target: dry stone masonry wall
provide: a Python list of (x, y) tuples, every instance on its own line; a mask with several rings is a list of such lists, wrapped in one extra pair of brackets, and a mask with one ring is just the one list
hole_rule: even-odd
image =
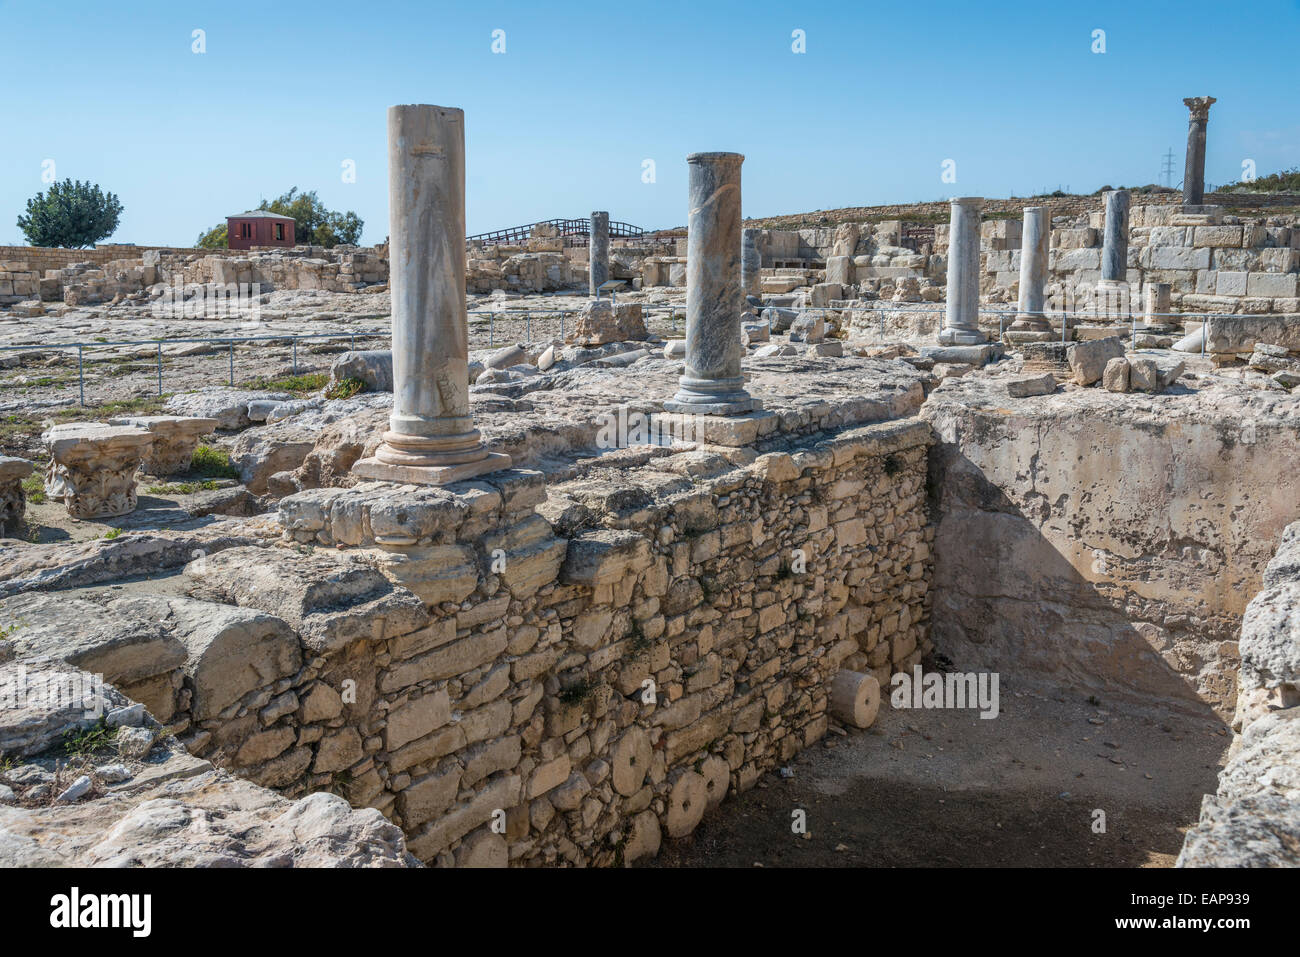
[(411, 853), (436, 864), (618, 864), (654, 855), (663, 838), (690, 834), (704, 812), (827, 733), (829, 684), (843, 667), (881, 679), (917, 663), (928, 648), (932, 532), (924, 518), (928, 425), (914, 418), (801, 438), (771, 436), (762, 449), (702, 445), (686, 452), (640, 447), (604, 457), (572, 478), (546, 486), (540, 473), (515, 468), (442, 489), (373, 484), (305, 491), (280, 501), (281, 541), (201, 555), (168, 585), (122, 596), (114, 590), (13, 596), (0, 606), (4, 620), (26, 621), (8, 652), (21, 660), (39, 651), (97, 673), (146, 706), (195, 756), (290, 797), (331, 790), (357, 807), (375, 807), (404, 829)]

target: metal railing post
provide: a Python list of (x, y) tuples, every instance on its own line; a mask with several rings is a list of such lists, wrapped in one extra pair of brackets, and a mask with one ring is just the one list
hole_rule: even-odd
[(84, 385), (83, 346), (79, 344), (77, 347), (78, 351), (78, 373), (79, 385), (80, 405), (84, 408), (86, 404), (85, 402)]
[(157, 381), (158, 395), (162, 397), (162, 345), (160, 340), (157, 346)]
[(297, 344), (297, 338), (295, 337), (291, 340), (292, 344), (292, 372), (295, 377), (298, 373)]
[(233, 367), (234, 347), (234, 341), (230, 339), (229, 346), (229, 383), (232, 388), (235, 384), (234, 379)]

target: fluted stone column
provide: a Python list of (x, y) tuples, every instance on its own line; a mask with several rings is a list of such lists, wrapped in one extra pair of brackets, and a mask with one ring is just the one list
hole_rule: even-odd
[(390, 234), (390, 285), (392, 301), (393, 409), (383, 441), (373, 458), (359, 461), (352, 471), (364, 478), (411, 483), (441, 485), (510, 466), (510, 456), (488, 451), (469, 413), (466, 299), (464, 114), (462, 110), (428, 105), (400, 105), (388, 109)]
[(1008, 330), (1019, 340), (1046, 339), (1052, 336), (1050, 323), (1046, 316), (1045, 309), (1050, 239), (1050, 210), (1046, 207), (1026, 207), (1023, 212), (1018, 316)]
[(979, 229), (982, 198), (976, 197), (952, 198), (949, 237), (947, 279), (947, 302), (944, 325), (937, 339), (941, 345), (977, 345), (987, 342), (987, 337), (978, 327), (979, 281)]
[(679, 413), (733, 415), (761, 409), (761, 404), (746, 392), (741, 367), (742, 348), (740, 323), (741, 197), (741, 165), (745, 157), (738, 153), (716, 152), (688, 155), (689, 185), (685, 370), (676, 395), (663, 404), (666, 411)]
[(761, 254), (758, 243), (761, 230), (756, 228), (744, 228), (742, 232), (741, 259), (741, 287), (743, 300), (749, 297), (761, 298)]
[(1128, 311), (1130, 292), (1127, 275), (1130, 193), (1126, 190), (1112, 190), (1104, 193), (1104, 236), (1101, 260), (1101, 280), (1097, 286), (1098, 311), (1107, 314), (1120, 314)]
[(605, 211), (593, 211), (591, 214), (590, 227), (589, 262), (589, 294), (593, 297), (597, 296), (599, 287), (609, 279), (609, 251), (610, 247), (609, 230), (609, 214)]
[(1204, 173), (1206, 142), (1206, 131), (1210, 106), (1217, 101), (1215, 97), (1195, 97), (1182, 100), (1189, 110), (1189, 121), (1183, 189), (1183, 206), (1201, 206), (1204, 200)]

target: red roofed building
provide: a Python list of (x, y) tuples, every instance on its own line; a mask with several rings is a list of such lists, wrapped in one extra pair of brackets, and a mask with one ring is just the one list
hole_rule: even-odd
[(291, 247), (295, 245), (295, 228), (296, 222), (293, 218), (263, 210), (254, 210), (227, 217), (228, 231), (228, 247), (232, 249), (248, 249), (254, 246), (272, 246)]

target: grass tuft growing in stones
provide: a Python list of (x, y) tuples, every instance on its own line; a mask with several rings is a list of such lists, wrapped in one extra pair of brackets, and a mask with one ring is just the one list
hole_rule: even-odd
[(191, 467), (191, 472), (207, 478), (238, 478), (238, 472), (230, 461), (228, 452), (216, 446), (204, 445), (199, 445), (196, 449), (192, 458)]
[(347, 399), (366, 391), (366, 384), (364, 380), (354, 377), (348, 377), (324, 390), (324, 397), (328, 399)]

